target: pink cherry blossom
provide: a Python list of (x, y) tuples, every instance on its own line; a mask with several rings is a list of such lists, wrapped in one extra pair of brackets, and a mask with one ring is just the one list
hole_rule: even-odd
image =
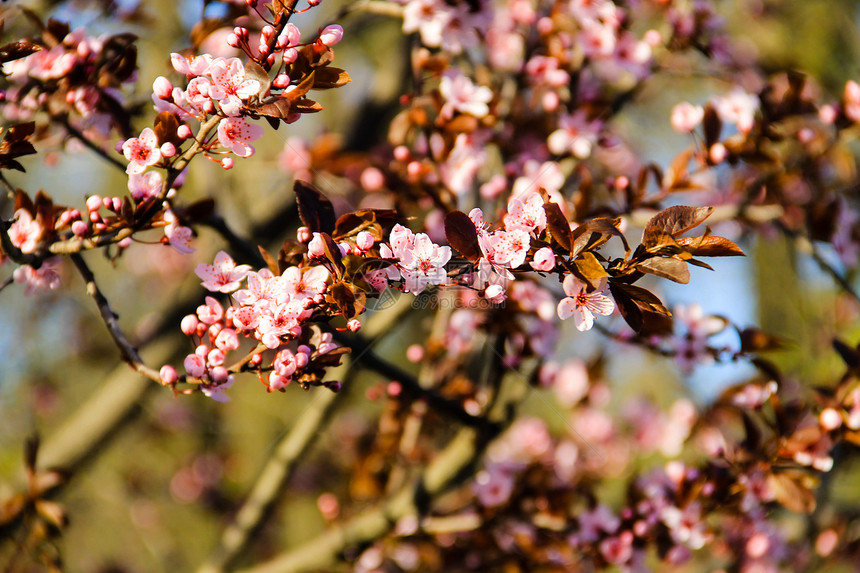
[(258, 140), (263, 134), (263, 128), (257, 125), (248, 123), (244, 118), (231, 117), (220, 120), (217, 131), (220, 144), (225, 147), (232, 150), (235, 154), (241, 157), (249, 157), (254, 154), (255, 150), (249, 143)]
[(241, 101), (256, 95), (260, 92), (261, 86), (259, 81), (247, 78), (242, 62), (237, 58), (216, 58), (212, 62), (207, 74), (214, 80), (208, 94), (218, 102), (225, 114), (232, 116), (237, 116), (242, 106)]
[(162, 189), (163, 180), (161, 174), (157, 171), (151, 171), (143, 174), (133, 174), (129, 176), (128, 188), (133, 198), (137, 203), (149, 198), (158, 196)]
[(714, 98), (713, 103), (716, 111), (719, 116), (724, 122), (736, 124), (738, 130), (744, 133), (748, 133), (752, 129), (754, 122), (754, 116), (760, 105), (758, 96), (746, 92), (743, 88), (736, 86), (727, 96)]
[(599, 120), (589, 121), (584, 110), (580, 110), (572, 115), (563, 115), (558, 122), (559, 128), (550, 134), (547, 140), (547, 144), (551, 152), (557, 155), (564, 155), (568, 153), (580, 159), (584, 159), (590, 155), (593, 147), (597, 142), (597, 136), (602, 126)]
[(190, 228), (180, 225), (179, 221), (171, 210), (166, 210), (163, 216), (164, 220), (168, 223), (164, 228), (165, 235), (171, 247), (181, 254), (189, 254), (196, 251), (190, 244), (193, 236), (193, 232)]
[(237, 290), (240, 286), (240, 282), (245, 279), (250, 271), (250, 265), (236, 265), (235, 261), (224, 251), (219, 251), (216, 255), (214, 261), (214, 265), (203, 263), (197, 265), (195, 272), (203, 281), (201, 285), (208, 290), (212, 292), (216, 292), (229, 293)]
[(453, 116), (455, 111), (479, 118), (486, 116), (489, 112), (488, 103), (493, 99), (493, 93), (491, 89), (485, 86), (476, 86), (469, 78), (455, 70), (447, 73), (441, 79), (439, 88), (440, 92), (446, 103), (444, 104), (440, 114), (443, 118), (449, 119)]
[(507, 267), (516, 268), (524, 264), (530, 245), (530, 237), (529, 232), (522, 228), (518, 228), (510, 231), (498, 231), (494, 233), (495, 238), (495, 242), (493, 246), (494, 260), (497, 264)]
[(298, 300), (311, 299), (325, 292), (327, 287), (326, 283), (330, 276), (329, 270), (322, 266), (315, 266), (303, 271), (298, 267), (290, 267), (285, 270), (281, 277), (282, 282), (285, 292), (289, 294), (292, 299)]
[(414, 236), (414, 243), (411, 249), (404, 250), (401, 259), (400, 268), (405, 281), (405, 291), (417, 294), (421, 292), (429, 285), (436, 285), (443, 284), (447, 279), (447, 273), (444, 267), (451, 258), (451, 249), (447, 246), (439, 246), (433, 243), (425, 233), (420, 233)]
[(38, 221), (34, 220), (30, 212), (25, 209), (18, 209), (14, 215), (14, 220), (8, 229), (8, 234), (10, 241), (24, 253), (29, 254), (35, 252), (42, 234), (42, 226)]
[(563, 282), (563, 289), (568, 296), (560, 301), (557, 308), (558, 317), (564, 320), (574, 315), (576, 330), (585, 331), (592, 329), (595, 315), (611, 315), (615, 308), (615, 304), (612, 299), (606, 294), (608, 285), (604, 277), (599, 288), (589, 293), (586, 289), (587, 285), (572, 275), (567, 275)]
[(521, 229), (529, 232), (534, 231), (538, 233), (546, 227), (546, 214), (544, 208), (544, 201), (538, 192), (532, 192), (521, 199), (513, 196), (508, 202), (507, 209), (507, 213), (504, 217), (505, 229), (509, 231), (514, 230)]
[(143, 129), (139, 137), (126, 140), (122, 147), (123, 153), (126, 159), (130, 162), (126, 170), (129, 175), (142, 173), (147, 167), (158, 163), (161, 159), (161, 153), (155, 133), (151, 128), (148, 127)]
[(680, 133), (688, 133), (692, 131), (702, 122), (704, 115), (704, 110), (701, 106), (697, 106), (686, 102), (681, 102), (673, 107), (671, 114), (671, 124), (674, 130)]
[(59, 257), (53, 257), (43, 261), (40, 267), (37, 269), (29, 265), (23, 265), (17, 268), (13, 272), (13, 279), (16, 283), (25, 285), (25, 295), (31, 295), (39, 291), (48, 290), (55, 290), (59, 288), (61, 283), (60, 276), (58, 270), (60, 263)]
[(171, 53), (171, 63), (175, 70), (180, 73), (189, 76), (200, 76), (207, 73), (212, 63), (213, 59), (209, 54), (201, 54), (203, 55), (188, 58), (177, 53)]

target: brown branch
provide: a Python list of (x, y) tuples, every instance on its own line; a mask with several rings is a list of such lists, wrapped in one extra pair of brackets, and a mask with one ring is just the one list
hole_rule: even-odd
[(145, 365), (137, 350), (128, 340), (119, 325), (117, 316), (110, 307), (109, 303), (97, 286), (94, 275), (79, 254), (72, 254), (70, 257), (86, 284), (86, 291), (95, 301), (103, 320), (122, 355), (122, 359), (138, 372), (154, 381), (160, 381), (159, 372)]
[(70, 136), (79, 141), (86, 147), (92, 151), (98, 156), (113, 166), (125, 172), (126, 168), (126, 164), (110, 154), (99, 146), (71, 124), (65, 114), (61, 115), (52, 115), (51, 118), (62, 126)]

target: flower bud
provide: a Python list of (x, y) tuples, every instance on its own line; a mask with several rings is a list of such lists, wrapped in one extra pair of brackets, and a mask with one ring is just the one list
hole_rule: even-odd
[(88, 197), (86, 201), (87, 210), (91, 212), (96, 211), (102, 206), (102, 198), (98, 195), (93, 195)]
[(168, 158), (175, 156), (177, 151), (175, 145), (171, 142), (166, 142), (160, 146), (160, 150), (163, 157)]
[(172, 99), (173, 86), (167, 78), (159, 75), (153, 82), (153, 92), (159, 99), (166, 100)]
[(347, 329), (351, 332), (356, 333), (361, 327), (361, 322), (357, 319), (353, 318), (348, 321), (346, 325)]
[(186, 139), (192, 136), (192, 132), (190, 127), (186, 124), (183, 124), (178, 127), (177, 132), (177, 136), (182, 139)]
[(220, 163), (223, 169), (227, 170), (232, 169), (233, 165), (234, 167), (234, 162), (233, 158), (229, 157), (226, 157), (222, 159)]
[(357, 234), (356, 240), (356, 245), (360, 251), (368, 251), (374, 244), (374, 238), (372, 234), (366, 231), (362, 231)]
[(324, 28), (319, 37), (321, 43), (327, 46), (331, 46), (335, 45), (341, 41), (343, 37), (343, 29), (340, 25), (332, 24)]
[(310, 230), (308, 227), (302, 226), (297, 229), (297, 240), (302, 243), (307, 243), (312, 239), (312, 235)]
[(176, 370), (173, 366), (165, 365), (161, 368), (159, 373), (160, 379), (163, 385), (170, 385), (175, 384), (178, 380), (178, 375)]
[(325, 256), (325, 244), (320, 234), (315, 232), (314, 231), (313, 236), (308, 245), (309, 253), (310, 258), (317, 258)]

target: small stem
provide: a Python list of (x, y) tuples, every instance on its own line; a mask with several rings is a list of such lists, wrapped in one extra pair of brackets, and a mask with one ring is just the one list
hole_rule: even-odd
[(117, 316), (110, 307), (108, 302), (98, 287), (92, 272), (79, 254), (72, 254), (70, 257), (86, 284), (86, 291), (96, 302), (103, 320), (122, 355), (122, 359), (138, 372), (152, 380), (160, 382), (160, 376), (158, 372), (146, 366), (135, 348), (128, 340), (119, 325)]
[(62, 125), (69, 135), (84, 144), (84, 146), (91, 150), (98, 156), (112, 165), (125, 172), (127, 166), (121, 161), (107, 152), (96, 144), (74, 126), (69, 123), (67, 115), (52, 115), (52, 119)]

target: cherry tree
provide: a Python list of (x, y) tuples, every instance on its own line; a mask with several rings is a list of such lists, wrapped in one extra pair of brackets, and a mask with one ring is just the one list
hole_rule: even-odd
[[(858, 559), (857, 514), (843, 485), (860, 440), (860, 349), (852, 339), (860, 301), (853, 279), (859, 253), (856, 181), (860, 86), (847, 79), (831, 94), (801, 70), (767, 66), (753, 56), (711, 0), (518, 0), (206, 1), (174, 51), (160, 44), (141, 49), (154, 20), (149, 4), (94, 1), (34, 7), (3, 6), (1, 134), (3, 297), (50, 311), (31, 322), (62, 325), (60, 300), (81, 316), (57, 342), (15, 323), (17, 341), (45, 360), (51, 351), (75, 366), (47, 362), (51, 382), (21, 381), (34, 422), (3, 451), (24, 451), (0, 492), (0, 524), (10, 571), (41, 569), (251, 571), (524, 571), (709, 569), (763, 571), (848, 567)], [(724, 272), (720, 260), (758, 251), (777, 237), (824, 279), (838, 310), (807, 342), (830, 353), (831, 365), (811, 371), (779, 359), (795, 343), (785, 332), (750, 325), (706, 309), (711, 301), (703, 287)], [(683, 143), (657, 153), (634, 142), (648, 137), (639, 107), (651, 89), (697, 73), (714, 79), (682, 95), (660, 94), (667, 113), (656, 120)], [(704, 375), (715, 365), (733, 365), (744, 375), (704, 400), (689, 390), (653, 387), (667, 369), (683, 376)], [(38, 175), (62, 170), (84, 156), (105, 171), (75, 197), (57, 176), (42, 190)], [(75, 497), (78, 484), (105, 479), (128, 501), (113, 529), (87, 523), (114, 494), (98, 486)], [(667, 305), (666, 284), (700, 293), (699, 304)], [(630, 393), (631, 361), (649, 366), (651, 388)], [(237, 442), (228, 418), (244, 410), (255, 444)], [(791, 304), (794, 277), (767, 290)], [(116, 547), (88, 561), (105, 534)], [(100, 15), (80, 28), (70, 22), (90, 9)], [(120, 522), (138, 530), (137, 541), (124, 540)], [(118, 439), (136, 453), (117, 461)], [(389, 94), (375, 99), (359, 93), (374, 86)], [(189, 506), (207, 513), (188, 520)]]

